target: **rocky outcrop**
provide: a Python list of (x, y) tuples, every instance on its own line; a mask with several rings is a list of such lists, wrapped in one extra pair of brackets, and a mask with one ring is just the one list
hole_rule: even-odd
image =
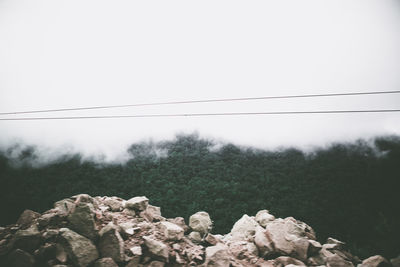
[(312, 228), (306, 224), (291, 217), (285, 218), (276, 218), (266, 210), (261, 210), (253, 216), (244, 215), (233, 226), (231, 232), (225, 235), (212, 234), (212, 220), (207, 212), (202, 211), (191, 215), (187, 226), (183, 217), (164, 218), (159, 207), (150, 205), (146, 196), (136, 197), (126, 200), (116, 197), (92, 197), (86, 194), (81, 194), (54, 203), (54, 208), (41, 214), (28, 210), (22, 213), (16, 224), (0, 228), (0, 266), (34, 267), (38, 266), (59, 267), (85, 266), (98, 267), (138, 267), (181, 266), (238, 267), (242, 266), (259, 267), (277, 267), (316, 266), (334, 267), (345, 266), (375, 267), (398, 266), (400, 259), (396, 258), (389, 261), (378, 255), (361, 261), (346, 250), (346, 244), (333, 238), (329, 238), (322, 244), (318, 241)]

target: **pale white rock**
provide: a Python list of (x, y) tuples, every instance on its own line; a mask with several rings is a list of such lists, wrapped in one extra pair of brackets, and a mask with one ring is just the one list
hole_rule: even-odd
[(267, 257), (270, 255), (274, 254), (274, 245), (266, 230), (260, 226), (259, 225), (256, 229), (255, 237), (254, 238), (254, 242), (258, 249), (260, 258), (261, 257)]
[(148, 249), (150, 253), (156, 256), (161, 258), (166, 262), (168, 262), (169, 254), (169, 249), (167, 245), (162, 242), (157, 240), (153, 238), (148, 236), (144, 236), (143, 238), (145, 242), (144, 243)]
[(230, 265), (230, 259), (227, 246), (221, 244), (217, 244), (219, 245), (207, 247), (206, 250), (206, 256), (204, 266), (209, 267), (229, 267)]
[(361, 265), (363, 267), (388, 267), (391, 265), (385, 258), (380, 255), (374, 255), (376, 256), (372, 256), (364, 260)]
[(256, 228), (259, 224), (253, 219), (247, 215), (246, 214), (234, 224), (232, 229), (230, 233), (232, 237), (233, 240), (252, 240), (254, 235), (255, 235)]
[(139, 211), (142, 211), (146, 210), (149, 201), (147, 197), (143, 196), (139, 196), (130, 199), (125, 202), (125, 208), (131, 209)]
[(203, 211), (200, 211), (190, 216), (189, 221), (189, 227), (194, 231), (199, 232), (202, 236), (208, 233), (212, 228), (212, 222), (210, 217), (208, 213)]
[(182, 239), (184, 235), (184, 229), (177, 225), (167, 221), (164, 221), (160, 223), (160, 228), (167, 240), (180, 240)]
[(191, 241), (195, 243), (201, 243), (202, 241), (202, 237), (200, 233), (195, 231), (191, 232), (188, 236)]
[(259, 211), (258, 211), (255, 217), (255, 219), (261, 226), (265, 228), (268, 223), (269, 222), (275, 220), (275, 218), (274, 216), (270, 214), (268, 210), (261, 210)]

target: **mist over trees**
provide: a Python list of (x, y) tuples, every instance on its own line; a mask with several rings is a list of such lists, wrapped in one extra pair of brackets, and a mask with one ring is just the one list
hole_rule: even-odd
[(80, 154), (64, 155), (46, 164), (36, 165), (30, 163), (37, 161), (36, 149), (32, 146), (19, 151), (19, 146), (13, 146), (0, 152), (0, 225), (14, 223), (24, 208), (42, 212), (50, 208), (53, 202), (79, 193), (87, 193), (91, 195), (114, 195), (126, 198), (142, 195), (148, 196), (153, 205), (161, 206), (164, 217), (184, 216), (188, 218), (192, 214), (201, 210), (209, 212), (215, 224), (214, 233), (228, 233), (234, 222), (244, 214), (254, 215), (258, 210), (267, 209), (279, 217), (291, 216), (304, 221), (316, 230), (318, 239), (323, 240), (330, 236), (346, 241), (353, 253), (362, 257), (378, 254), (391, 258), (398, 255), (400, 246), (400, 137), (394, 136), (377, 138), (371, 142), (361, 140), (352, 143), (334, 144), (308, 153), (292, 148), (271, 151), (267, 151), (227, 144), (218, 144), (195, 135), (179, 135), (175, 140), (156, 143), (151, 142), (134, 144), (128, 150), (130, 157), (126, 163), (107, 163), (85, 159)]

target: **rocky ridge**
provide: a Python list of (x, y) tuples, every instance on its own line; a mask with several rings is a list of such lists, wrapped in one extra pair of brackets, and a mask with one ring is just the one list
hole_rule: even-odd
[(41, 214), (26, 209), (15, 224), (0, 228), (0, 266), (32, 267), (36, 266), (61, 267), (74, 266), (111, 267), (124, 266), (128, 267), (143, 266), (153, 267), (170, 266), (211, 266), (209, 267), (250, 266), (268, 267), (325, 266), (330, 267), (343, 266), (382, 267), (389, 266), (400, 267), (400, 257), (388, 261), (381, 256), (376, 255), (362, 261), (347, 251), (344, 243), (329, 237), (325, 244), (318, 243), (314, 230), (310, 226), (291, 217), (285, 218), (276, 218), (266, 210), (261, 210), (254, 216), (245, 215), (234, 224), (230, 233), (224, 235), (212, 234), (212, 221), (208, 213), (203, 211), (195, 213), (190, 217), (188, 226), (183, 218), (164, 218), (159, 207), (152, 206), (144, 195), (126, 200), (116, 197), (92, 197), (83, 193), (54, 203), (54, 208)]

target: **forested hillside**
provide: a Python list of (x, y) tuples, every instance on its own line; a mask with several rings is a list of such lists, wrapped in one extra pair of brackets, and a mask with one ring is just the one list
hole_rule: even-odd
[(389, 258), (397, 256), (400, 252), (400, 137), (377, 137), (374, 142), (358, 141), (354, 143), (336, 144), (307, 153), (291, 148), (272, 151), (265, 151), (228, 144), (218, 145), (212, 141), (200, 138), (196, 135), (182, 135), (171, 141), (133, 144), (129, 149), (130, 159), (124, 163), (101, 163), (84, 159), (79, 155), (64, 155), (47, 164), (37, 166), (30, 163), (37, 157), (34, 146), (24, 150), (15, 157), (17, 147), (5, 149), (0, 156), (0, 225), (13, 223), (25, 208), (42, 212), (50, 208), (54, 201), (80, 193), (87, 193), (91, 195), (115, 195), (128, 199), (133, 196), (144, 195), (151, 199), (153, 204), (163, 207), (163, 214), (168, 217), (188, 216), (200, 210), (209, 212), (215, 223), (214, 231), (220, 233), (229, 232), (232, 225), (245, 213), (251, 215), (262, 209), (268, 209), (278, 217), (292, 216), (313, 226), (319, 239), (324, 240), (328, 234), (346, 242), (354, 253), (364, 257), (375, 254), (382, 254)]

